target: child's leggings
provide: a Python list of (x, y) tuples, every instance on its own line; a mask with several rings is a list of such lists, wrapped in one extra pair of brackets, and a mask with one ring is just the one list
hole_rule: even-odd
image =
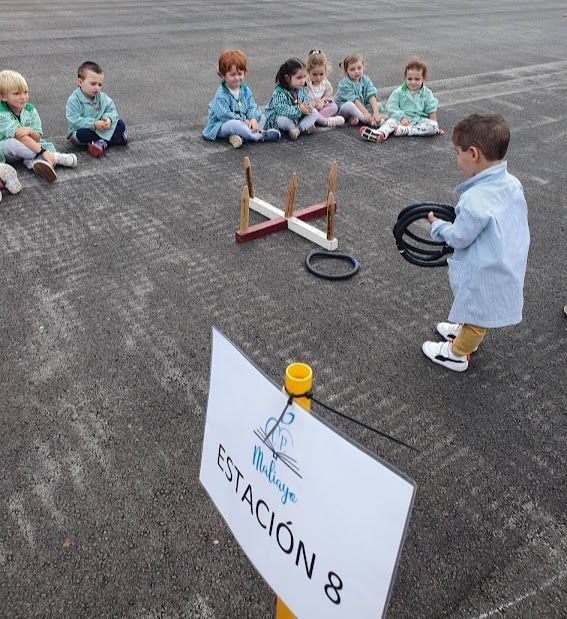
[(238, 120), (236, 119), (230, 120), (222, 124), (217, 136), (219, 138), (226, 138), (232, 135), (237, 135), (246, 141), (259, 141), (262, 137), (260, 132), (264, 129), (266, 119), (263, 114), (258, 121), (258, 126), (259, 130), (255, 133), (251, 131), (245, 121)]
[(303, 116), (299, 123), (297, 123), (292, 119), (286, 116), (278, 116), (276, 119), (278, 129), (285, 131), (288, 131), (294, 128), (298, 127), (303, 134), (314, 125), (318, 116), (318, 111), (314, 108), (309, 114)]
[(396, 137), (403, 136), (426, 136), (435, 135), (439, 128), (438, 122), (430, 119), (421, 119), (413, 123), (408, 126), (404, 126), (394, 119), (390, 118), (380, 127), (380, 131), (387, 137), (393, 132)]
[[(363, 112), (361, 112), (354, 102), (348, 101), (341, 105), (337, 113), (342, 116), (347, 120), (351, 117), (355, 117), (361, 122), (365, 122), (365, 118)], [(383, 121), (379, 123), (374, 124), (371, 126), (380, 126)], [(381, 110), (383, 106), (379, 105), (379, 110)]]
[(324, 107), (320, 110), (318, 112), (316, 123), (320, 125), (326, 126), (328, 118), (336, 115), (338, 111), (338, 106), (332, 101), (326, 101)]
[(483, 340), (488, 330), (487, 328), (464, 323), (459, 333), (452, 344), (452, 350), (455, 355), (464, 356), (468, 355), (475, 351)]
[[(5, 158), (7, 162), (17, 162), (22, 161), (25, 166), (29, 169), (32, 169), (33, 163), (38, 153), (36, 153), (23, 144), (18, 140), (14, 138), (10, 138), (4, 142), (2, 150)], [(58, 153), (52, 152), (56, 160)]]
[[(83, 145), (92, 143), (102, 139), (94, 130), (88, 129), (77, 129), (75, 140), (78, 143)], [(126, 143), (125, 130), (125, 124), (123, 120), (118, 120), (115, 130), (110, 140), (104, 140), (107, 144), (114, 145), (122, 145)]]

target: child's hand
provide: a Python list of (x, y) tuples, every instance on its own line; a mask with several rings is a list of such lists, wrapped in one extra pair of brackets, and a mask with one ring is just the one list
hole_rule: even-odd
[(15, 138), (19, 140), (20, 139), (26, 136), (28, 136), (32, 133), (32, 129), (29, 127), (17, 127), (15, 131)]
[(372, 115), (367, 112), (365, 112), (364, 115), (364, 122), (369, 125), (372, 124), (373, 117), (372, 116)]
[(427, 216), (427, 221), (432, 225), (437, 218), (434, 215), (433, 211), (430, 211)]
[(445, 131), (443, 129), (439, 128), (438, 127), (436, 134), (440, 136), (441, 136), (445, 135)]
[(256, 133), (258, 130), (258, 123), (256, 119), (248, 119), (247, 124), (252, 133)]
[(403, 126), (408, 126), (410, 125), (410, 121), (409, 118), (405, 117), (402, 117), (400, 121), (400, 124)]
[(379, 112), (374, 112), (371, 117), (371, 121), (376, 124), (380, 124), (382, 120), (385, 120)]
[(322, 110), (325, 105), (325, 102), (321, 99), (317, 100), (314, 100), (313, 103), (313, 107), (319, 111)]
[(300, 111), (305, 115), (310, 114), (312, 110), (311, 106), (304, 102), (302, 102), (299, 106)]

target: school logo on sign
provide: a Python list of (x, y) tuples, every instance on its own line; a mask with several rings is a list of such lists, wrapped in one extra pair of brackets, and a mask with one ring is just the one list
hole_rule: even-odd
[(302, 478), (297, 460), (293, 456), (293, 440), (292, 427), (295, 421), (295, 415), (287, 406), (280, 418), (270, 416), (262, 427), (254, 430), (254, 435), (259, 439), (260, 443), (254, 445), (252, 453), (252, 462), (255, 469), (258, 473), (266, 478), (270, 485), (279, 491), (281, 501), (284, 505), (289, 501), (293, 503), (297, 503), (297, 495), (281, 477), (277, 466), (284, 473), (290, 471), (299, 478)]

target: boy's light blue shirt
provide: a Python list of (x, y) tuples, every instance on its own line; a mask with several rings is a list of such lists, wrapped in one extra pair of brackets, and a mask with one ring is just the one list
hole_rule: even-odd
[(346, 102), (358, 100), (365, 106), (370, 113), (372, 113), (372, 108), (369, 103), (369, 98), (373, 96), (377, 97), (377, 90), (368, 76), (363, 74), (358, 82), (353, 81), (348, 76), (341, 79), (337, 87), (337, 92), (335, 98), (335, 102), (339, 108)]
[(453, 224), (437, 219), (431, 226), (431, 236), (433, 240), (444, 241), (456, 250), (449, 260), (449, 280), (454, 296), (454, 301), (448, 318), (450, 322), (471, 324), (488, 328), (501, 327), (518, 323), (522, 320), (523, 288), (530, 238), (527, 215), (527, 207), (522, 186), (518, 179), (507, 172), (507, 163), (504, 161), (483, 171), (455, 188), (461, 195), (456, 208), (456, 218)]
[(213, 99), (208, 105), (208, 122), (202, 133), (203, 137), (210, 140), (216, 140), (218, 134), (221, 128), (222, 124), (231, 120), (238, 120), (245, 122), (250, 119), (255, 119), (259, 121), (262, 115), (255, 101), (250, 88), (244, 83), (240, 85), (240, 91), (238, 100), (233, 96), (223, 80), (220, 85)]
[(388, 100), (386, 105), (386, 109), (390, 118), (399, 121), (406, 116), (413, 124), (421, 119), (429, 117), (429, 114), (436, 111), (438, 106), (438, 101), (428, 87), (424, 85), (415, 93), (409, 90), (405, 81), (404, 84), (393, 91)]
[[(84, 95), (79, 86), (77, 86), (67, 101), (66, 108), (66, 115), (69, 132), (76, 141), (76, 131), (79, 129), (89, 129), (96, 132), (98, 136), (105, 140), (110, 140), (116, 128), (119, 117), (113, 100), (103, 92), (99, 92), (92, 100)], [(94, 122), (106, 117), (111, 120), (111, 124), (109, 128), (104, 130), (94, 129)]]

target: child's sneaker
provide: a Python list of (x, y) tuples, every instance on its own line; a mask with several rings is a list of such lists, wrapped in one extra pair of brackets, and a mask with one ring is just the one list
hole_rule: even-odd
[[(460, 333), (462, 325), (458, 323), (441, 322), (436, 324), (436, 328), (437, 332), (447, 341), (453, 342)], [(479, 349), (477, 347), (471, 352), (475, 352)]]
[(33, 161), (32, 166), (33, 171), (46, 180), (46, 181), (51, 182), (55, 181), (57, 179), (57, 175), (53, 167), (49, 162), (42, 158), (38, 158)]
[(300, 133), (300, 132), (299, 128), (295, 127), (293, 128), (288, 130), (288, 136), (290, 140), (295, 140), (299, 137)]
[(243, 142), (241, 137), (235, 134), (231, 134), (228, 138), (228, 140), (231, 145), (234, 149), (241, 147)]
[(352, 126), (355, 126), (359, 124), (359, 119), (355, 116), (351, 116), (349, 120), (349, 124)]
[(261, 141), (266, 142), (278, 141), (281, 137), (280, 131), (276, 129), (269, 129), (261, 131)]
[(73, 168), (77, 166), (77, 156), (73, 153), (55, 153), (56, 163), (61, 166)]
[(22, 188), (20, 181), (18, 179), (16, 170), (12, 166), (8, 164), (0, 164), (0, 188), (5, 186), (8, 191), (12, 194), (16, 194), (20, 192)]
[(441, 322), (436, 324), (436, 328), (437, 332), (447, 341), (454, 341), (461, 331), (462, 325), (458, 323)]
[(336, 116), (332, 116), (328, 118), (327, 119), (327, 125), (325, 126), (332, 127), (339, 127), (344, 125), (345, 121), (344, 117), (338, 115)]
[(88, 151), (93, 157), (98, 158), (103, 154), (106, 149), (108, 145), (106, 141), (100, 138), (98, 141), (92, 142), (88, 145)]
[(307, 134), (314, 134), (317, 130), (317, 129), (315, 125), (311, 125), (306, 131)]
[(121, 137), (121, 139), (120, 144), (124, 146), (128, 145), (129, 141), (129, 139), (126, 132), (124, 132)]
[(364, 126), (359, 129), (360, 136), (365, 140), (373, 142), (381, 142), (386, 139), (386, 135), (381, 131), (371, 128), (367, 126)]
[(427, 341), (422, 344), (422, 349), (425, 355), (432, 361), (454, 371), (461, 372), (465, 371), (468, 367), (470, 357), (454, 355), (452, 351), (452, 342), (437, 342)]

